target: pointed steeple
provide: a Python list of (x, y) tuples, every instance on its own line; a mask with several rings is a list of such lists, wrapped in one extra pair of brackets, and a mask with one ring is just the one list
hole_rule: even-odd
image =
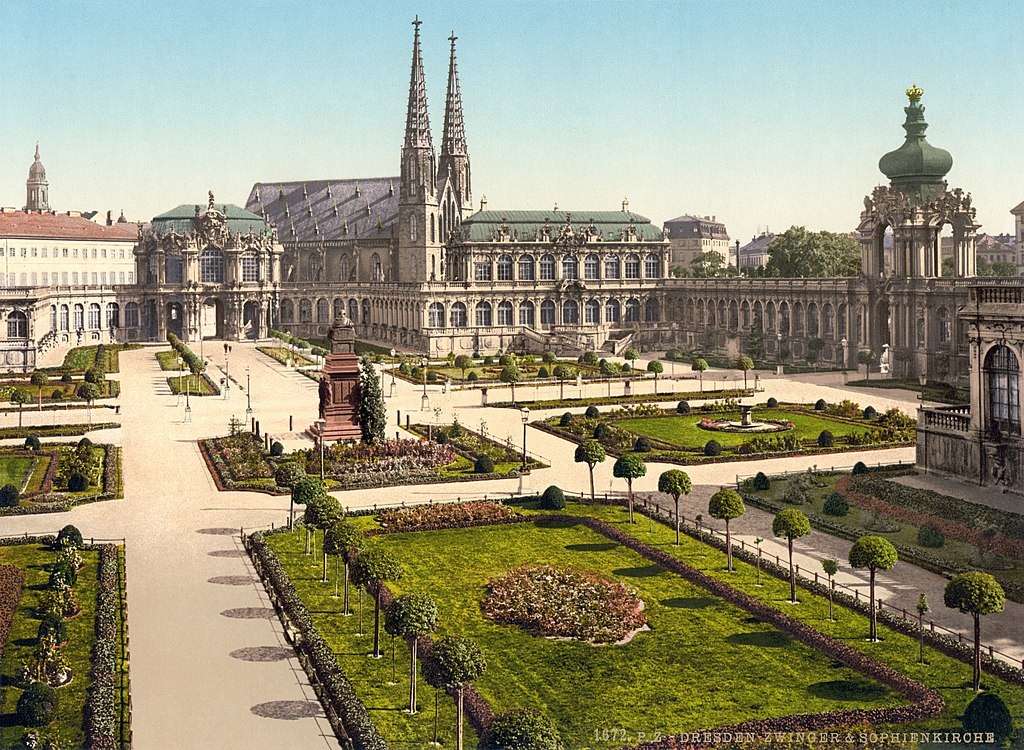
[(420, 47), (419, 30), (421, 23), (417, 17), (413, 23), (415, 28), (406, 129), (404, 147), (433, 149), (430, 127), (423, 66)]
[(45, 168), (41, 163), (39, 145), (37, 141), (34, 156), (34, 162), (30, 167), (28, 179), (26, 183), (26, 211), (49, 211), (48, 194), (48, 185)]
[(457, 38), (453, 33), (449, 39), (451, 46), (444, 121), (444, 132), (441, 150), (441, 155), (466, 155), (467, 151), (460, 86), (459, 81), (455, 45)]

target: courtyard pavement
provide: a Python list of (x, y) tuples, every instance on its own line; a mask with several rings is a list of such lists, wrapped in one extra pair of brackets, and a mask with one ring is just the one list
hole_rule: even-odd
[[(125, 499), (87, 505), (62, 514), (0, 518), (0, 534), (52, 532), (72, 522), (89, 538), (126, 539), (134, 735), (139, 748), (338, 748), (307, 679), (284, 640), (281, 629), (238, 541), (238, 531), (286, 523), (288, 499), (256, 493), (218, 492), (199, 454), (195, 439), (226, 434), (230, 417), (245, 418), (247, 366), (251, 377), (251, 406), (263, 429), (290, 449), (312, 445), (301, 433), (317, 418), (318, 390), (313, 381), (257, 352), (251, 343), (231, 343), (229, 397), (191, 398), (192, 422), (184, 423), (184, 408), (171, 393), (150, 347), (121, 353), (121, 414), (94, 408), (93, 420), (121, 422), (122, 428), (90, 436), (123, 444)], [(522, 479), (384, 488), (335, 493), (348, 508), (511, 495), (542, 490), (551, 483), (573, 492), (589, 492), (588, 467), (573, 461), (575, 445), (530, 427), (527, 431), (527, 451), (553, 465)], [(521, 446), (524, 427), (518, 410), (480, 407), (480, 392), (428, 386), (429, 409), (421, 410), (423, 388), (398, 380), (396, 396), (387, 398), (390, 437), (406, 420), (450, 423), (454, 414), (467, 426)], [(746, 475), (851, 465), (859, 459), (871, 464), (914, 460), (912, 447), (812, 457), (686, 467), (696, 487), (681, 505), (686, 516), (707, 512), (707, 499), (719, 486), (734, 485), (737, 473)], [(919, 402), (902, 392), (845, 389), (838, 373), (796, 378), (761, 376), (757, 402), (774, 395), (778, 400), (851, 399), (880, 410), (896, 405), (912, 415)], [(913, 611), (919, 593), (927, 594), (936, 624), (970, 636), (970, 618), (941, 606), (945, 579), (900, 562), (892, 571), (877, 574), (876, 593), (889, 606)], [(796, 560), (803, 570), (821, 570), (820, 559), (833, 556), (842, 563), (837, 582), (867, 591), (867, 572), (848, 570), (845, 562), (850, 544), (817, 531), (795, 542)], [(983, 618), (983, 640), (1017, 659), (1024, 659), (1024, 606), (1008, 602), (1006, 612)], [(785, 555), (786, 546), (771, 536), (771, 515), (751, 508), (732, 525), (737, 541), (764, 537), (764, 555)], [(623, 493), (624, 481), (613, 479), (611, 459), (594, 469), (597, 492)], [(694, 375), (676, 364), (682, 382), (672, 380), (668, 365), (658, 390), (697, 390)], [(205, 342), (210, 376), (219, 381), (226, 366), (221, 342)], [(638, 492), (655, 493), (659, 474), (673, 465), (651, 463), (645, 477), (633, 483)], [(704, 388), (743, 382), (738, 372), (705, 372)], [(558, 396), (558, 386), (518, 386), (517, 399)], [(24, 410), (24, 423), (51, 423), (52, 413)], [(584, 395), (607, 395), (608, 384), (584, 385)], [(508, 400), (509, 388), (490, 388), (490, 401)], [(653, 392), (654, 381), (634, 382), (634, 392)], [(18, 424), (16, 412), (0, 416), (0, 425)], [(531, 412), (530, 421), (563, 410)], [(566, 385), (566, 396), (579, 395), (577, 387)], [(384, 393), (390, 392), (390, 377), (383, 377)], [(623, 384), (613, 383), (613, 393), (622, 393)]]

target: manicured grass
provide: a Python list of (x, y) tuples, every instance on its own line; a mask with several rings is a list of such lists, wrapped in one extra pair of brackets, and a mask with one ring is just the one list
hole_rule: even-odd
[[(663, 734), (734, 723), (745, 719), (849, 708), (901, 705), (902, 698), (799, 643), (585, 527), (525, 524), (382, 536), (373, 542), (391, 548), (403, 562), (404, 578), (390, 586), (395, 593), (426, 592), (437, 600), (441, 618), (438, 635), (463, 634), (478, 642), (487, 658), (488, 670), (475, 686), (497, 712), (528, 706), (539, 707), (554, 720), (568, 747), (612, 745), (594, 740), (594, 731), (619, 726)], [(536, 638), (518, 628), (495, 624), (482, 618), (479, 608), (487, 580), (523, 563), (538, 562), (574, 566), (599, 573), (635, 588), (644, 601), (651, 629), (622, 646), (595, 647), (582, 643)], [(319, 583), (317, 561), (301, 555), (301, 546), (292, 534), (271, 537), (271, 543), (284, 561), (323, 635), (335, 646), (345, 669), (369, 708), (392, 709), (371, 712), (386, 739), (410, 742), (428, 735), (429, 712), (414, 721), (400, 710), (408, 683), (400, 676), (398, 686), (385, 685), (390, 665), (366, 660), (368, 638), (356, 641), (345, 630), (350, 623), (338, 615), (332, 586)], [(407, 650), (399, 646), (399, 665), (408, 661)]]
[(33, 462), (32, 458), (25, 456), (0, 456), (0, 486), (11, 484), (18, 488), (20, 491), (32, 466)]
[[(155, 352), (156, 358), (162, 370), (169, 371), (179, 371), (179, 356), (177, 352), (173, 350)], [(182, 364), (182, 371), (187, 371), (188, 368)]]
[[(26, 584), (4, 652), (1, 668), (4, 685), (0, 713), (5, 715), (0, 724), (0, 747), (9, 748), (19, 747), (26, 728), (15, 724), (15, 709), (22, 690), (9, 683), (17, 670), (31, 658), (36, 645), (39, 622), (35, 612), (44, 595), (49, 573), (45, 568), (55, 560), (55, 553), (40, 545), (0, 546), (0, 563), (15, 565), (27, 570)], [(90, 682), (91, 656), (95, 640), (95, 619), (98, 552), (82, 551), (85, 565), (79, 573), (75, 592), (82, 611), (81, 615), (66, 622), (68, 641), (62, 652), (72, 668), (73, 678), (70, 684), (57, 689), (60, 703), (58, 717), (53, 726), (42, 731), (50, 737), (59, 732), (64, 747), (84, 747), (83, 710)]]
[(315, 365), (316, 363), (302, 355), (294, 352), (290, 349), (286, 347), (262, 346), (258, 346), (257, 350), (284, 365), (290, 358), (294, 367)]
[(207, 396), (219, 394), (219, 389), (215, 388), (209, 379), (201, 375), (186, 374), (183, 377), (173, 376), (166, 379), (171, 390), (172, 394), (183, 394), (188, 393), (192, 396)]

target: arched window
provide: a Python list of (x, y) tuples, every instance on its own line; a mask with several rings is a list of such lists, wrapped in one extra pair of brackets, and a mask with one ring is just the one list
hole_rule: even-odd
[(100, 329), (101, 317), (101, 309), (99, 303), (90, 303), (89, 310), (88, 325), (89, 329), (96, 330)]
[(540, 280), (553, 280), (555, 277), (555, 260), (553, 256), (548, 253), (540, 258)]
[(644, 276), (647, 278), (660, 278), (661, 274), (661, 262), (657, 255), (653, 254), (650, 254), (646, 256), (644, 264)]
[(831, 338), (834, 336), (834, 324), (833, 309), (830, 303), (824, 303), (821, 311), (822, 333), (822, 337)]
[(456, 302), (451, 307), (451, 327), (467, 327), (467, 310), (465, 304), (461, 302)]
[(120, 327), (120, 313), (119, 304), (111, 302), (106, 304), (105, 311), (105, 328), (110, 329)]
[(529, 301), (523, 301), (519, 307), (519, 324), (525, 326), (535, 326), (535, 306), (533, 302)]
[(319, 298), (317, 301), (317, 321), (320, 323), (330, 323), (330, 306), (328, 300), (325, 298)]
[(621, 266), (619, 257), (616, 255), (610, 255), (605, 260), (605, 278), (614, 280), (621, 278)]
[(200, 279), (202, 283), (223, 283), (224, 279), (224, 259), (223, 254), (219, 249), (212, 247), (207, 247), (202, 252), (200, 256)]
[(572, 324), (574, 325), (579, 323), (579, 308), (578, 303), (573, 300), (564, 300), (562, 304), (562, 320), (563, 324)]
[(431, 213), (430, 220), (430, 240), (431, 244), (435, 243), (435, 216)]
[(540, 322), (542, 326), (553, 326), (555, 323), (555, 315), (556, 311), (555, 304), (552, 300), (545, 300), (541, 303), (540, 314)]
[(445, 327), (445, 309), (443, 303), (435, 302), (429, 305), (428, 312), (428, 325), (432, 328), (441, 328)]
[(846, 304), (841, 304), (838, 309), (836, 330), (840, 338), (843, 338), (847, 336), (847, 324), (848, 308)]
[(364, 324), (369, 324), (371, 321), (371, 305), (369, 299), (363, 299), (361, 303), (362, 311), (362, 317), (361, 322)]
[(294, 303), (290, 300), (286, 299), (281, 301), (280, 312), (282, 324), (283, 323), (289, 324), (294, 322)]
[(775, 306), (773, 301), (769, 301), (765, 307), (765, 316), (768, 332), (774, 332), (776, 328), (776, 313)]
[(625, 279), (640, 279), (640, 256), (635, 254), (626, 255), (624, 273)]
[(625, 322), (640, 322), (640, 302), (635, 298), (629, 298), (625, 305)]
[(705, 324), (710, 328), (716, 327), (716, 309), (713, 301), (709, 300), (706, 305), (706, 311)]
[(62, 331), (68, 331), (70, 326), (69, 309), (68, 305), (62, 304), (59, 311), (59, 329)]
[(8, 314), (7, 319), (7, 337), (11, 339), (18, 339), (27, 338), (28, 334), (27, 319), (25, 313), (15, 310)]
[(492, 324), (492, 308), (490, 303), (486, 301), (481, 301), (477, 303), (475, 310), (475, 322), (476, 326), (485, 327), (490, 327)]
[(798, 337), (802, 337), (804, 333), (805, 312), (803, 304), (800, 301), (793, 304), (791, 320), (791, 327), (792, 335)]
[(645, 318), (646, 322), (660, 322), (660, 306), (658, 300), (655, 298), (650, 298), (646, 301), (645, 308)]
[(730, 302), (729, 309), (729, 319), (728, 328), (732, 331), (737, 331), (739, 323), (738, 307), (736, 301), (734, 300)]
[(498, 258), (497, 265), (497, 279), (500, 281), (513, 281), (513, 258), (509, 255), (503, 255)]
[(57, 309), (56, 305), (51, 305), (50, 310), (50, 331), (57, 331)]
[(951, 323), (949, 313), (947, 308), (943, 307), (938, 310), (937, 317), (938, 317), (939, 337), (939, 343), (944, 344), (949, 342), (951, 335)]
[(312, 302), (308, 299), (301, 299), (299, 303), (299, 323), (312, 323)]
[(791, 324), (789, 304), (784, 301), (779, 304), (779, 331), (784, 335), (790, 335), (791, 331)]
[(497, 313), (499, 326), (510, 326), (514, 325), (513, 312), (513, 307), (511, 301), (503, 301), (499, 303)]
[(596, 299), (591, 299), (586, 302), (585, 307), (584, 319), (586, 324), (600, 324), (600, 304)]
[(518, 262), (518, 276), (519, 280), (527, 281), (531, 281), (535, 280), (535, 265), (533, 257), (529, 255), (522, 255)]
[(988, 384), (988, 428), (1005, 433), (1019, 434), (1021, 429), (1020, 402), (1020, 382), (1021, 376), (1020, 367), (1017, 357), (1007, 346), (1001, 345), (991, 348), (986, 356), (984, 369)]
[(333, 301), (333, 315), (334, 319), (339, 319), (344, 317), (345, 311), (345, 304), (343, 298), (335, 298)]
[(359, 305), (356, 299), (349, 299), (348, 306), (348, 316), (351, 323), (356, 323), (359, 318)]
[(486, 258), (474, 262), (474, 277), (475, 281), (490, 281), (492, 278), (492, 265), (490, 260)]
[(132, 328), (138, 327), (140, 322), (139, 317), (139, 305), (134, 302), (128, 302), (125, 306), (125, 326)]
[(371, 263), (372, 281), (384, 281), (384, 276), (381, 261), (379, 256), (377, 253), (373, 253), (371, 257)]
[(816, 304), (812, 302), (807, 306), (807, 335), (812, 338), (815, 338), (819, 336), (819, 324), (818, 309)]
[(608, 300), (605, 305), (605, 322), (611, 324), (618, 324), (621, 320), (621, 307), (620, 302), (616, 299), (613, 298)]
[(578, 261), (576, 257), (571, 255), (563, 257), (562, 262), (562, 278), (567, 279), (578, 279)]
[(339, 268), (339, 280), (344, 281), (350, 280), (351, 269), (349, 257), (346, 254), (340, 257)]
[(587, 280), (599, 280), (600, 260), (596, 254), (591, 254), (586, 256), (584, 263), (584, 278)]

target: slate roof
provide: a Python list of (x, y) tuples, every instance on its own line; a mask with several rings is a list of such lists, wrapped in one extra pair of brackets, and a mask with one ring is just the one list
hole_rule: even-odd
[[(192, 233), (196, 231), (194, 221), (196, 213), (197, 204), (182, 204), (173, 209), (157, 216), (152, 219), (151, 224), (153, 230), (161, 232), (173, 231), (181, 233)], [(227, 217), (228, 230), (233, 234), (239, 234), (251, 232), (270, 233), (270, 227), (260, 216), (233, 204), (215, 204), (215, 208), (223, 212)], [(198, 205), (200, 215), (207, 210), (207, 205)]]
[(631, 212), (613, 211), (566, 211), (562, 210), (540, 211), (518, 210), (507, 211), (487, 210), (475, 213), (462, 222), (459, 230), (464, 241), (489, 242), (500, 224), (507, 223), (519, 241), (533, 241), (537, 231), (546, 224), (550, 225), (553, 238), (558, 235), (567, 218), (571, 216), (573, 232), (579, 233), (586, 229), (592, 222), (605, 241), (620, 241), (620, 231), (627, 229), (631, 221), (642, 241), (662, 241), (663, 230), (651, 224), (650, 219)]
[(73, 239), (107, 241), (135, 241), (139, 235), (137, 225), (130, 223), (122, 223), (109, 226), (97, 224), (83, 217), (64, 214), (15, 211), (2, 211), (0, 215), (0, 237), (15, 238), (60, 239)]
[(246, 202), (246, 209), (260, 215), (277, 227), (279, 239), (283, 243), (363, 238), (391, 237), (397, 230), (400, 177), (381, 177), (379, 178), (255, 183)]

